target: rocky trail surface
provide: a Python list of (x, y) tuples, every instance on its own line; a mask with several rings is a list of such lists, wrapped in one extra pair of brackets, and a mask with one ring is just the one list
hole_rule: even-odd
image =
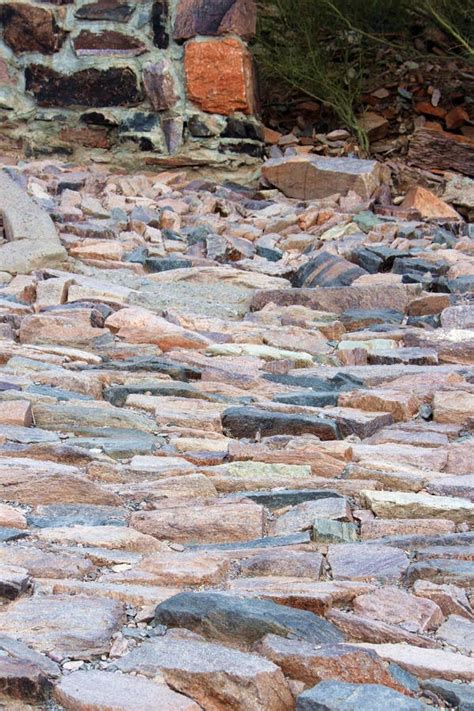
[[(474, 519), (474, 304), (474, 232), (455, 209), (426, 190), (414, 187), (399, 205), (370, 197), (381, 181), (379, 166), (349, 159), (323, 166), (290, 157), (265, 167), (266, 188), (261, 191), (191, 179), (182, 172), (130, 176), (47, 161), (5, 168), (0, 174), (0, 493), (0, 708), (81, 711), (310, 711), (474, 709), (473, 523)], [(289, 194), (296, 184), (304, 191), (304, 199)]]

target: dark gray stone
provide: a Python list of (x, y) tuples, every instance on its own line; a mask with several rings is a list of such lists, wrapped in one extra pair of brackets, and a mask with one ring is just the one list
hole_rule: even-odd
[(111, 525), (122, 526), (127, 526), (127, 510), (123, 508), (90, 504), (52, 504), (37, 507), (35, 511), (27, 517), (28, 524), (39, 528), (62, 527), (66, 527), (78, 525), (97, 526)]
[(49, 397), (53, 397), (60, 401), (79, 400), (94, 400), (91, 396), (74, 391), (69, 391), (45, 385), (36, 385), (35, 384), (28, 386), (25, 390), (25, 392), (48, 396)]
[(212, 551), (215, 550), (248, 550), (264, 548), (284, 547), (290, 545), (310, 543), (310, 536), (309, 532), (298, 532), (300, 533), (290, 534), (286, 536), (271, 536), (259, 539), (232, 543), (212, 544), (191, 544), (186, 546), (187, 549)]
[(29, 534), (29, 532), (25, 530), (12, 528), (8, 528), (2, 527), (0, 530), (0, 543), (4, 543), (10, 541), (16, 540), (27, 537)]
[(322, 407), (329, 406), (336, 406), (338, 399), (338, 393), (333, 391), (331, 392), (318, 392), (310, 391), (306, 393), (287, 393), (275, 396), (272, 401), (288, 404), (291, 404), (299, 406)]
[(173, 270), (177, 269), (190, 268), (193, 266), (193, 262), (189, 259), (167, 257), (169, 258), (148, 258), (145, 262), (145, 268), (149, 271), (154, 273)]
[(186, 381), (191, 380), (199, 380), (201, 377), (201, 371), (196, 368), (153, 357), (146, 357), (144, 358), (136, 358), (105, 362), (99, 366), (92, 365), (83, 367), (83, 370), (92, 370), (103, 369), (136, 372), (144, 371), (157, 372), (169, 375), (174, 380)]
[(156, 607), (154, 624), (185, 628), (203, 635), (214, 640), (234, 642), (244, 646), (251, 645), (269, 633), (300, 639), (319, 644), (343, 642), (343, 634), (331, 623), (310, 612), (296, 609), (264, 600), (252, 599), (241, 599), (231, 595), (216, 593), (200, 593), (184, 592), (170, 598)]
[(269, 411), (248, 407), (237, 407), (226, 410), (222, 415), (222, 426), (230, 437), (254, 439), (259, 432), (262, 437), (281, 434), (298, 435), (309, 433), (317, 435), (322, 440), (333, 440), (338, 438), (338, 427), (334, 421), (321, 417), (289, 413), (282, 413)]
[[(274, 490), (245, 492), (245, 497), (272, 510), (290, 506), (294, 506), (305, 502), (328, 498), (342, 498), (341, 494), (335, 491), (327, 490), (314, 490), (310, 489), (292, 490), (276, 489)], [(234, 498), (241, 498), (243, 494), (237, 493)]]
[(418, 579), (428, 580), (435, 583), (448, 583), (457, 585), (461, 587), (468, 587), (474, 585), (474, 561), (461, 560), (457, 559), (429, 559), (424, 561), (416, 562), (409, 567), (407, 573), (407, 582), (411, 585)]
[(296, 711), (362, 711), (379, 711), (389, 708), (398, 711), (422, 711), (428, 707), (416, 699), (410, 698), (390, 688), (377, 684), (354, 684), (332, 680), (322, 682), (304, 692), (297, 698)]

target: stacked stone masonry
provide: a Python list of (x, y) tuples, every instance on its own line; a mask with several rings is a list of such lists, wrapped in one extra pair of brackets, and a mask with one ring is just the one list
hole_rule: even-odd
[(96, 161), (109, 160), (112, 154), (120, 161), (145, 165), (201, 165), (228, 162), (252, 164), (262, 154), (262, 130), (258, 120), (252, 57), (247, 44), (255, 32), (256, 0), (0, 0), (0, 150), (15, 150), (36, 157), (55, 152), (76, 158), (89, 155)]

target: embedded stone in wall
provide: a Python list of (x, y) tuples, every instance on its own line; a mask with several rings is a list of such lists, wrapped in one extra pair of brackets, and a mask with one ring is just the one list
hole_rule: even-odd
[(13, 83), (10, 74), (9, 68), (7, 62), (0, 57), (0, 86), (10, 85)]
[(0, 21), (4, 26), (3, 39), (16, 55), (26, 52), (38, 52), (44, 54), (52, 54), (58, 51), (63, 43), (66, 33), (58, 27), (51, 11), (28, 4), (10, 3), (0, 8)]
[(228, 115), (236, 111), (247, 113), (253, 113), (255, 103), (253, 91), (253, 71), (251, 55), (243, 43), (233, 38), (192, 41), (187, 43), (185, 49), (185, 73), (188, 98), (206, 112)]
[(175, 84), (169, 60), (163, 59), (156, 63), (145, 66), (143, 74), (144, 87), (149, 100), (153, 108), (157, 111), (167, 110), (176, 104), (179, 98), (175, 90)]
[(178, 40), (188, 39), (197, 35), (215, 35), (232, 33), (249, 38), (255, 33), (256, 25), (256, 4), (254, 0), (179, 0), (173, 31), (173, 39)]
[(99, 33), (95, 33), (84, 30), (73, 40), (73, 46), (77, 56), (97, 55), (114, 56), (137, 56), (146, 52), (146, 46), (137, 38), (123, 34), (119, 32), (108, 30)]
[(78, 8), (75, 14), (76, 18), (87, 20), (96, 20), (120, 22), (127, 22), (134, 11), (134, 7), (120, 0), (98, 0), (98, 2), (93, 2)]
[(25, 73), (27, 91), (31, 91), (35, 97), (39, 105), (47, 107), (78, 106), (102, 107), (109, 106), (132, 106), (137, 104), (144, 98), (136, 74), (129, 67), (115, 67), (103, 70), (92, 68), (82, 70), (71, 75), (65, 75), (45, 66), (34, 64), (26, 68)]
[(156, 0), (153, 5), (152, 9), (151, 18), (153, 33), (154, 45), (161, 49), (166, 49), (169, 45), (169, 34), (167, 29), (169, 12), (168, 4), (168, 0)]

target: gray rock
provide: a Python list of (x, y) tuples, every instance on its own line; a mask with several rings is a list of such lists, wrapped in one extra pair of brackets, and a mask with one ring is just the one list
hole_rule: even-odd
[(35, 511), (27, 517), (28, 524), (40, 528), (60, 527), (80, 525), (97, 526), (109, 525), (126, 526), (128, 517), (127, 510), (123, 508), (90, 504), (51, 504), (37, 507)]
[(336, 681), (324, 681), (314, 687), (302, 693), (297, 700), (296, 711), (361, 711), (380, 711), (385, 708), (391, 708), (397, 711), (422, 711), (428, 707), (417, 700), (406, 696), (390, 688), (377, 684), (354, 684)]
[(183, 627), (218, 641), (231, 642), (244, 646), (251, 645), (268, 633), (301, 639), (319, 644), (344, 641), (342, 633), (332, 624), (310, 612), (296, 609), (264, 600), (242, 599), (231, 595), (216, 593), (191, 593), (185, 592), (174, 596), (157, 606), (155, 613), (155, 624), (162, 624), (172, 627)]
[(357, 541), (358, 537), (357, 528), (355, 524), (326, 519), (316, 519), (313, 523), (312, 539), (316, 542), (337, 543), (351, 543)]
[(264, 437), (273, 435), (284, 434), (299, 435), (307, 433), (317, 435), (322, 440), (333, 440), (338, 438), (338, 428), (334, 421), (321, 417), (299, 414), (274, 412), (248, 407), (234, 407), (223, 412), (221, 424), (230, 437), (254, 439), (258, 432)]

